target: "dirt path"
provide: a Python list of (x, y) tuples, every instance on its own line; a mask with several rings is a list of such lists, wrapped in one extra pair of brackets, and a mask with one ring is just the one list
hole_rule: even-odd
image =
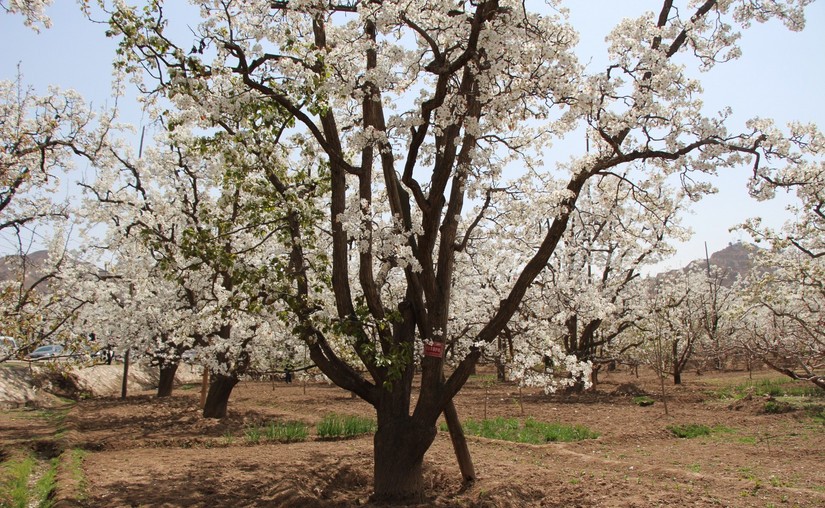
[[(595, 393), (568, 397), (544, 395), (508, 384), (493, 384), (485, 377), (473, 378), (456, 401), (461, 418), (528, 417), (543, 421), (585, 425), (600, 434), (599, 439), (531, 446), (470, 436), (470, 447), (479, 479), (471, 488), (462, 487), (447, 432), (440, 432), (426, 458), (425, 476), (430, 497), (425, 506), (492, 506), (625, 507), (676, 506), (716, 507), (825, 506), (825, 424), (800, 411), (783, 414), (763, 414), (763, 398), (733, 404), (708, 394), (717, 386), (742, 382), (742, 375), (688, 379), (684, 387), (670, 388), (669, 415), (664, 415), (661, 405), (639, 407), (623, 394), (631, 382), (639, 392), (653, 386), (653, 380), (617, 374), (607, 377)], [(246, 429), (272, 421), (302, 421), (312, 426), (328, 413), (374, 416), (371, 407), (338, 388), (322, 385), (308, 386), (245, 382), (238, 385), (230, 402), (230, 415), (222, 421), (203, 420), (197, 412), (197, 390), (178, 390), (172, 398), (160, 401), (145, 393), (125, 400), (103, 399), (81, 401), (66, 415), (63, 440), (67, 447), (87, 450), (82, 468), (87, 482), (82, 506), (351, 506), (368, 504), (372, 474), (372, 441), (370, 437), (324, 442), (311, 435), (307, 442), (284, 444), (250, 442)], [(686, 423), (704, 424), (715, 430), (708, 436), (691, 439), (677, 439), (666, 427)]]

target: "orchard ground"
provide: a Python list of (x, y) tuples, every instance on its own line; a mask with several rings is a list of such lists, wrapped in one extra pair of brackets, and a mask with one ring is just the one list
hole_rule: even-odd
[[(479, 480), (463, 487), (447, 431), (440, 431), (425, 459), (429, 499), (425, 506), (519, 507), (524, 506), (579, 507), (720, 506), (751, 507), (820, 507), (825, 505), (825, 397), (770, 398), (760, 395), (725, 397), (750, 381), (748, 373), (687, 374), (682, 386), (665, 385), (669, 412), (666, 416), (657, 378), (643, 371), (640, 379), (624, 370), (603, 374), (595, 392), (575, 395), (551, 395), (495, 381), (495, 376), (482, 369), (457, 396), (456, 405), (462, 420), (502, 417), (585, 425), (600, 437), (571, 443), (524, 444), (467, 436)], [(205, 506), (368, 506), (372, 479), (372, 438), (368, 435), (349, 439), (323, 440), (314, 435), (314, 426), (329, 413), (375, 417), (370, 406), (336, 387), (323, 384), (246, 381), (235, 387), (226, 420), (203, 420), (198, 412), (199, 386), (179, 386), (173, 397), (159, 401), (149, 392), (134, 392), (125, 400), (101, 397), (61, 403), (49, 409), (5, 409), (0, 417), (0, 460), (33, 450), (41, 458), (60, 455), (55, 502), (59, 506)], [(310, 436), (304, 442), (278, 443), (252, 431), (273, 422), (302, 421), (310, 426)], [(698, 423), (710, 429), (708, 436), (677, 438), (669, 427)], [(656, 403), (640, 407), (637, 396), (646, 392)], [(782, 379), (772, 372), (759, 372), (752, 379)]]

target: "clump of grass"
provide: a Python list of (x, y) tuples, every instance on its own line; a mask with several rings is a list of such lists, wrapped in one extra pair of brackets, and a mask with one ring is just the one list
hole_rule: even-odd
[(734, 429), (721, 425), (710, 427), (700, 424), (686, 424), (682, 425), (673, 425), (666, 428), (677, 437), (688, 439), (722, 433), (732, 433), (736, 432)]
[(343, 415), (331, 414), (326, 416), (316, 425), (316, 431), (318, 436), (323, 439), (331, 439), (351, 437), (375, 432), (376, 428), (375, 422), (368, 418), (349, 415)]
[(55, 488), (58, 462), (57, 458), (50, 461), (40, 477), (32, 485), (31, 477), (39, 469), (37, 460), (32, 456), (25, 456), (8, 460), (0, 468), (0, 506), (4, 508), (26, 508), (30, 506), (37, 506), (41, 508), (50, 508), (53, 504), (51, 497)]
[(778, 377), (780, 378), (767, 378), (754, 380), (731, 386), (727, 386), (715, 391), (715, 394), (720, 398), (741, 398), (751, 394), (755, 396), (825, 398), (825, 391), (808, 382), (793, 380), (789, 378)]
[(632, 399), (633, 403), (639, 406), (644, 407), (653, 405), (655, 402), (655, 400), (648, 396), (637, 396)]
[(785, 402), (770, 400), (765, 403), (763, 408), (763, 412), (769, 414), (782, 414), (795, 411), (794, 405)]
[(825, 405), (812, 405), (805, 408), (805, 412), (807, 416), (811, 418), (816, 422), (825, 425)]
[(296, 442), (305, 441), (308, 436), (308, 426), (301, 422), (273, 422), (269, 423), (265, 430), (266, 438), (271, 441), (286, 442)]
[(529, 418), (523, 421), (513, 418), (499, 418), (478, 421), (468, 420), (464, 423), (464, 429), (467, 434), (475, 435), (487, 438), (523, 443), (540, 444), (551, 442), (570, 442), (597, 438), (599, 434), (581, 425), (568, 425), (557, 423), (540, 422)]
[(252, 425), (247, 427), (244, 432), (244, 438), (246, 442), (252, 444), (256, 444), (260, 442), (262, 433), (261, 431), (261, 427), (256, 425)]
[(12, 508), (24, 508), (28, 507), (30, 501), (28, 483), (35, 465), (35, 460), (31, 457), (23, 457), (25, 458), (12, 459), (5, 462), (0, 470), (0, 506)]
[(689, 439), (703, 436), (707, 436), (712, 433), (712, 429), (706, 425), (698, 424), (685, 424), (683, 425), (673, 425), (666, 427), (670, 432), (677, 437), (682, 438)]
[(50, 461), (48, 469), (44, 473), (36, 482), (33, 489), (34, 498), (40, 501), (37, 505), (40, 508), (51, 508), (54, 503), (52, 497), (56, 487), (57, 470), (59, 458), (55, 458)]
[[(268, 441), (287, 442), (294, 442), (305, 441), (308, 437), (309, 433), (308, 426), (304, 423), (295, 421), (285, 422), (278, 422), (272, 421), (265, 425), (250, 425), (245, 428), (243, 438), (246, 443), (251, 444), (257, 444), (264, 440)], [(228, 431), (223, 436), (224, 444), (231, 445), (234, 440), (234, 436)]]

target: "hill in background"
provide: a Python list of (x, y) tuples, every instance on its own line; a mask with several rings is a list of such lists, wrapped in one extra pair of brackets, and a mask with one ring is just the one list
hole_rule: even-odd
[(9, 255), (0, 257), (0, 281), (4, 282), (18, 279), (18, 273), (25, 272), (24, 284), (27, 289), (50, 272), (48, 256), (49, 257), (48, 251), (43, 250), (27, 254), (23, 256), (15, 255)]
[(682, 271), (707, 269), (708, 260), (710, 265), (721, 269), (724, 276), (722, 283), (726, 286), (730, 286), (735, 282), (737, 278), (747, 276), (753, 268), (755, 259), (759, 256), (762, 249), (753, 244), (738, 242), (730, 244), (725, 248), (710, 255), (709, 259), (698, 259), (689, 263)]

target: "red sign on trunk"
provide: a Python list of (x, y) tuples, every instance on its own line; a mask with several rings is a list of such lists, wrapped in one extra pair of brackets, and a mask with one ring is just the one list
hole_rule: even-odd
[(428, 356), (437, 358), (441, 358), (443, 353), (444, 348), (444, 344), (439, 342), (432, 342), (432, 343), (424, 345), (424, 352), (425, 356)]

